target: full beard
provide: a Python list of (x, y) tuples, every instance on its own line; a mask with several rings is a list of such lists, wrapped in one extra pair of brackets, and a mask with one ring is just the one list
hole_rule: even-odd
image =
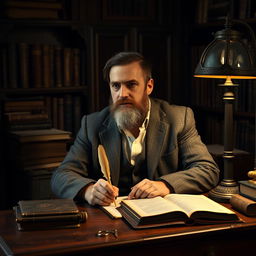
[[(120, 100), (111, 106), (111, 111), (116, 122), (118, 127), (123, 130), (131, 130), (135, 128), (137, 128), (141, 126), (145, 118), (147, 110), (147, 105), (146, 103), (146, 108), (139, 108), (139, 106), (135, 106), (133, 102), (125, 100)], [(129, 103), (129, 106), (125, 105)]]

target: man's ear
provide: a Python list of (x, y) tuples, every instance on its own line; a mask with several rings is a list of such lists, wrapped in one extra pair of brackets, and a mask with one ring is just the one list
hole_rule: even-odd
[(152, 78), (148, 80), (146, 88), (147, 94), (148, 95), (150, 95), (152, 93), (154, 86), (154, 81)]

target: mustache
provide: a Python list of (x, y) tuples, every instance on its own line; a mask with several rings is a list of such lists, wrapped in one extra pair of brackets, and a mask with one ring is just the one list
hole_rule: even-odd
[(117, 101), (113, 104), (116, 106), (118, 106), (128, 104), (134, 105), (134, 102), (131, 100), (125, 99), (121, 99)]
[(121, 105), (130, 104), (134, 107), (136, 107), (136, 103), (135, 105), (134, 101), (127, 99), (121, 99), (117, 101), (111, 105), (111, 111), (113, 112), (117, 110)]

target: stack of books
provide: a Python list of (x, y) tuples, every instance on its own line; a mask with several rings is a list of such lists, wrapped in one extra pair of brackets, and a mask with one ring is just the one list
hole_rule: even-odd
[(80, 227), (80, 223), (85, 222), (87, 218), (87, 211), (80, 211), (72, 199), (53, 199), (51, 200), (27, 200), (19, 201), (17, 206), (14, 206), (16, 221), (18, 230), (34, 230), (64, 228), (75, 228)]
[(239, 194), (236, 194), (231, 197), (230, 202), (232, 206), (232, 207), (248, 216), (256, 216), (256, 182), (253, 180), (242, 180), (244, 181), (239, 181)]
[(21, 19), (23, 18), (44, 19), (58, 19), (61, 11), (63, 7), (61, 2), (59, 1), (42, 0), (36, 1), (27, 0), (23, 1), (15, 0), (6, 0), (2, 2), (1, 3), (2, 11), (1, 16), (11, 18)]
[(52, 171), (58, 167), (63, 160), (67, 152), (68, 144), (72, 141), (71, 132), (52, 128), (50, 129), (46, 129), (13, 131), (9, 133), (8, 144), (8, 154), (10, 157), (9, 161), (13, 173), (16, 177), (17, 182), (16, 186), (21, 189), (15, 189), (15, 191), (23, 191), (25, 195), (15, 195), (16, 199), (45, 199), (52, 198), (50, 182)]
[(11, 99), (7, 100), (4, 104), (4, 116), (6, 124), (9, 130), (13, 131), (17, 130), (46, 129), (51, 128), (52, 124), (48, 114), (44, 98), (39, 97), (35, 99), (31, 98), (15, 99)]

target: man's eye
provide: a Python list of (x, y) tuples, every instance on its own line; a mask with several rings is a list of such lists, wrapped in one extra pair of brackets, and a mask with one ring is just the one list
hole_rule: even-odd
[(130, 82), (126, 85), (130, 88), (134, 88), (137, 84), (136, 82)]
[(116, 83), (114, 83), (110, 86), (115, 90), (116, 90), (116, 91), (120, 89), (120, 84)]

